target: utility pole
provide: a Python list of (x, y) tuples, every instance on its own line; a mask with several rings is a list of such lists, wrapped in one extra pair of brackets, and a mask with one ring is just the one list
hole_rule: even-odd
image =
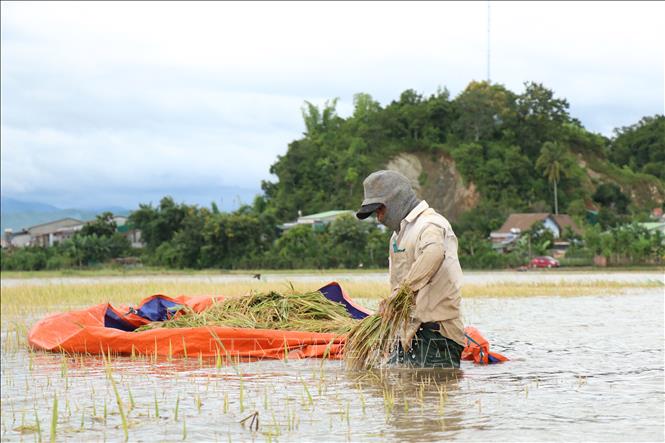
[(490, 72), (490, 0), (488, 0), (487, 3), (487, 79), (488, 85), (491, 81)]

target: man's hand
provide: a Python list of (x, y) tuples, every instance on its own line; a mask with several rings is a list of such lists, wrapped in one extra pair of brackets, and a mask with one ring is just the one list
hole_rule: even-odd
[(377, 315), (382, 316), (387, 312), (389, 303), (399, 291), (399, 288), (395, 288), (389, 297), (382, 299), (379, 303), (377, 311)]
[(390, 298), (385, 298), (380, 301), (378, 306), (377, 315), (382, 316), (383, 316), (386, 310), (386, 307), (388, 303), (389, 299)]

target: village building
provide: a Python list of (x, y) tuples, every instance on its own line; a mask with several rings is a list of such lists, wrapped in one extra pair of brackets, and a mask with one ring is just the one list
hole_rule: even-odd
[(37, 225), (27, 228), (30, 238), (30, 246), (50, 247), (72, 237), (76, 232), (82, 229), (85, 223), (80, 220), (72, 218), (66, 218)]
[(128, 217), (122, 216), (114, 216), (113, 219), (117, 226), (116, 230), (128, 239), (132, 248), (143, 248), (145, 245), (141, 238), (141, 231), (135, 228), (132, 224), (128, 222)]
[[(332, 210), (303, 216), (299, 210), (299, 216), (296, 221), (282, 224), (278, 226), (283, 232), (298, 225), (309, 225), (316, 231), (321, 231), (329, 224), (341, 216), (348, 215), (355, 217), (355, 212), (351, 210)], [(363, 221), (373, 222), (373, 218), (371, 217)]]
[[(2, 248), (20, 248), (28, 246), (50, 247), (71, 238), (88, 223), (74, 218), (65, 218), (29, 227), (14, 233), (12, 229), (5, 229), (4, 236), (2, 239)], [(143, 248), (144, 244), (141, 239), (141, 231), (133, 227), (128, 221), (128, 217), (122, 216), (114, 216), (112, 220), (116, 223), (117, 231), (129, 239), (132, 248)]]
[(13, 232), (13, 230), (8, 228), (4, 230), (4, 235), (2, 244), (2, 248), (24, 247), (29, 245), (31, 237), (28, 231), (24, 229), (18, 232)]
[(506, 252), (512, 249), (517, 241), (523, 233), (529, 231), (537, 223), (542, 222), (543, 228), (549, 230), (555, 240), (552, 248), (555, 255), (563, 255), (571, 243), (563, 238), (567, 227), (577, 236), (581, 236), (582, 233), (570, 216), (566, 214), (536, 213), (516, 213), (510, 215), (504, 223), (498, 230), (491, 233), (490, 238), (493, 248), (501, 252)]
[(648, 222), (638, 223), (638, 225), (644, 228), (652, 233), (659, 232), (664, 236), (665, 236), (665, 221), (662, 221), (658, 222)]

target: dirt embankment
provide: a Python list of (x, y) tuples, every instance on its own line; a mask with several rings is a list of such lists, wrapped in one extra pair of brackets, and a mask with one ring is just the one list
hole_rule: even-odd
[[(451, 221), (456, 221), (461, 214), (477, 206), (481, 196), (473, 182), (465, 183), (452, 158), (446, 154), (410, 153), (402, 153), (392, 158), (385, 167), (400, 172), (409, 178), (419, 197), (424, 199), (433, 207)], [(587, 173), (581, 183), (589, 200), (599, 185), (603, 183), (614, 183), (627, 195), (636, 206), (649, 209), (662, 205), (665, 200), (665, 187), (656, 177), (632, 173), (595, 158), (577, 155), (578, 165)]]
[(387, 169), (395, 170), (405, 175), (411, 182), (419, 197), (424, 199), (435, 209), (451, 221), (455, 221), (463, 213), (477, 206), (480, 196), (473, 182), (465, 184), (461, 175), (456, 168), (454, 160), (445, 154), (403, 153), (391, 159), (386, 166)]
[(598, 186), (604, 183), (611, 183), (617, 185), (623, 193), (629, 197), (632, 203), (638, 207), (652, 209), (650, 208), (661, 206), (665, 201), (665, 185), (655, 177), (644, 174), (629, 172), (598, 159), (593, 156), (585, 156), (579, 153), (577, 155), (577, 163), (586, 172), (587, 176), (582, 185), (591, 196)]

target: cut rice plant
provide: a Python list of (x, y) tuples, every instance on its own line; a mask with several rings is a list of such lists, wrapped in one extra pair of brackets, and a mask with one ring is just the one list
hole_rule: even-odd
[(409, 315), (414, 302), (414, 294), (408, 287), (402, 287), (395, 296), (387, 300), (383, 313), (371, 315), (361, 321), (349, 332), (344, 349), (344, 357), (347, 368), (355, 370), (367, 369), (379, 366), (388, 355), (396, 343), (400, 330), (404, 328), (409, 320)]
[(351, 330), (355, 323), (342, 304), (331, 301), (317, 291), (297, 292), (292, 287), (289, 293), (283, 294), (276, 292), (252, 293), (244, 297), (227, 299), (216, 302), (203, 312), (197, 313), (187, 307), (183, 307), (174, 317), (162, 322), (153, 322), (136, 329), (139, 331), (157, 328), (173, 328), (215, 326), (261, 329), (270, 329), (345, 334)]

